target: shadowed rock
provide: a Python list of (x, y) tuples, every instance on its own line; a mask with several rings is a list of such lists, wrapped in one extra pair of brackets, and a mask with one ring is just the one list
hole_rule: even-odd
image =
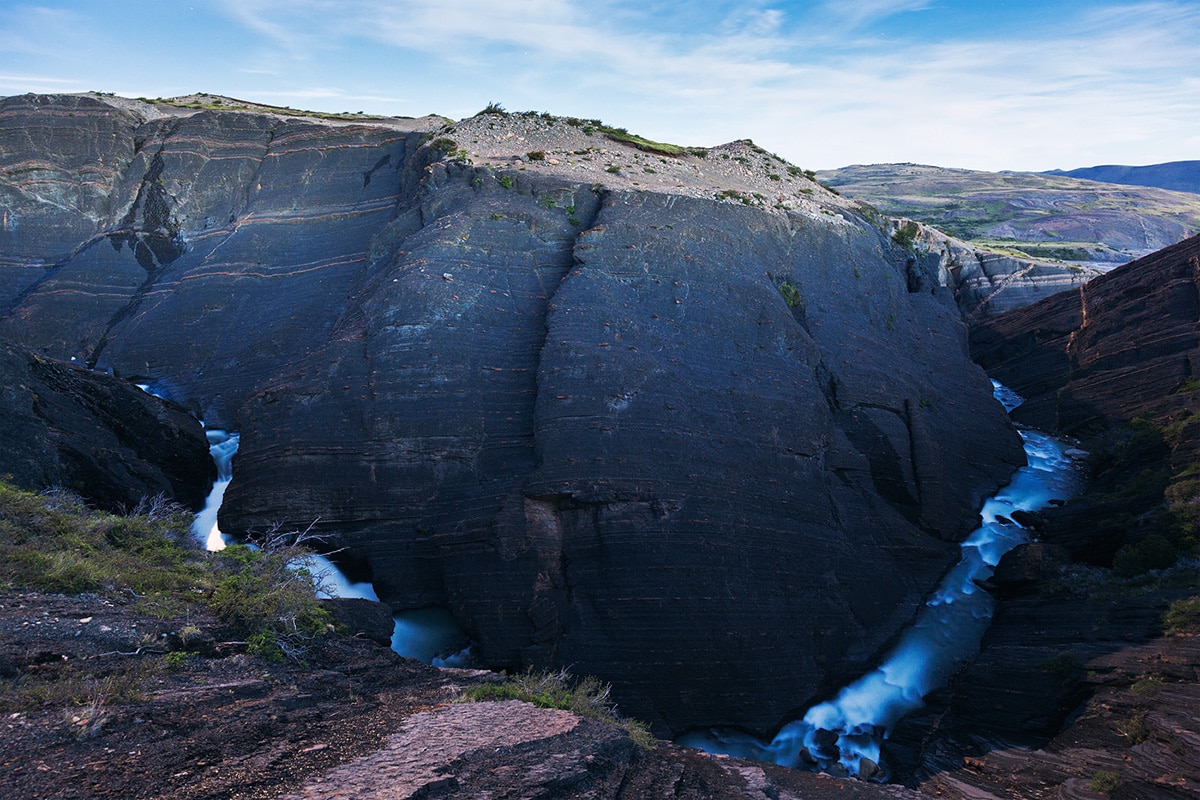
[(131, 509), (144, 499), (162, 495), (196, 510), (202, 505), (215, 474), (202, 428), (192, 416), (124, 381), (37, 355), (19, 347), (0, 341), (0, 433), (0, 474), (16, 485), (34, 490), (58, 486), (77, 492), (87, 500), (110, 510)]

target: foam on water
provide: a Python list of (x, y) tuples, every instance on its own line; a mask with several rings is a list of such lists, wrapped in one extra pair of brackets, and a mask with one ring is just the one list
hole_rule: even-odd
[[(720, 728), (686, 734), (677, 741), (700, 749), (786, 765), (867, 775), (877, 773), (881, 743), (904, 715), (921, 706), (923, 697), (944, 684), (959, 663), (974, 654), (995, 608), (991, 596), (977, 584), (990, 576), (1003, 554), (1029, 538), (1023, 529), (1010, 520), (1014, 511), (1036, 511), (1047, 507), (1052, 499), (1066, 499), (1077, 491), (1080, 472), (1065, 443), (1033, 430), (1020, 430), (1028, 463), (1017, 471), (1010, 483), (985, 503), (981, 513), (983, 524), (962, 543), (960, 561), (950, 570), (880, 666), (841, 690), (834, 699), (810, 708), (803, 718), (786, 725), (771, 742), (763, 742), (743, 732)], [(1019, 396), (994, 381), (996, 398), (1010, 411), (1020, 403)]]
[(226, 490), (232, 479), (232, 460), (238, 448), (240, 434), (217, 429), (206, 430), (211, 456), (217, 468), (218, 475), (206, 500), (204, 508), (197, 514), (192, 526), (193, 533), (209, 551), (219, 551), (227, 546), (228, 540), (219, 529), (217, 517)]

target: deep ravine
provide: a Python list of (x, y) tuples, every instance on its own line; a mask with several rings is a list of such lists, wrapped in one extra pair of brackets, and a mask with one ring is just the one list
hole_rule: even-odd
[[(471, 644), (448, 610), (440, 608), (425, 608), (395, 612), (391, 648), (400, 655), (438, 666), (462, 667), (472, 665)], [(192, 526), (192, 533), (208, 551), (215, 552), (239, 541), (238, 537), (222, 532), (218, 525), (218, 515), (225, 493), (233, 478), (232, 462), (240, 441), (240, 433), (209, 428), (206, 433), (210, 446), (210, 454), (217, 468), (217, 477), (201, 511), (197, 513)], [(370, 582), (354, 580), (325, 555), (312, 551), (306, 557), (306, 567), (318, 576), (318, 596), (325, 598), (357, 598), (378, 602), (379, 598)]]
[[(903, 716), (921, 706), (923, 697), (945, 684), (958, 664), (974, 656), (994, 610), (994, 598), (979, 584), (989, 578), (1005, 552), (1030, 539), (1028, 531), (1012, 520), (1014, 513), (1038, 511), (1074, 495), (1081, 487), (1081, 457), (1087, 454), (1064, 441), (1031, 429), (1020, 430), (1028, 463), (1016, 471), (1011, 482), (985, 503), (980, 513), (984, 523), (962, 542), (962, 559), (950, 570), (891, 651), (877, 667), (841, 690), (833, 699), (811, 707), (802, 718), (786, 724), (769, 743), (741, 731), (718, 728), (690, 732), (678, 739), (679, 743), (710, 751), (788, 766), (886, 781), (887, 769), (881, 763), (880, 746)], [(1023, 399), (994, 380), (995, 396), (1010, 413)]]

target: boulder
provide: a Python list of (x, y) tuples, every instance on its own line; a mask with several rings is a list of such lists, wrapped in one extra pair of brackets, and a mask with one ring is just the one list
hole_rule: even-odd
[(198, 511), (216, 475), (204, 433), (198, 421), (178, 407), (153, 396), (125, 381), (41, 356), (15, 345), (0, 341), (0, 441), (0, 477), (30, 491), (58, 487), (74, 491), (93, 504), (114, 511), (134, 509), (141, 501), (160, 495)]

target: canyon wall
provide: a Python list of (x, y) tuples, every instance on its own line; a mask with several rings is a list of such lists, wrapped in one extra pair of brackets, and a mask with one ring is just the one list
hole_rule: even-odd
[(750, 142), (679, 152), (614, 141), (583, 122), (540, 115), (483, 114), (448, 127), (439, 119), (342, 120), (140, 103), (93, 96), (23, 96), (0, 104), (0, 338), (147, 384), (213, 425), (242, 432), (222, 519), (224, 531), (314, 526), (369, 562), (381, 598), (399, 608), (447, 605), (474, 640), (483, 664), (514, 669), (563, 665), (612, 681), (623, 708), (668, 732), (721, 721), (765, 732), (782, 721), (781, 696), (802, 707), (859, 672), (902, 627), (957, 554), (953, 544), (974, 525), (979, 504), (1024, 458), (982, 369), (971, 363), (956, 302), (935, 273), (837, 197)]

